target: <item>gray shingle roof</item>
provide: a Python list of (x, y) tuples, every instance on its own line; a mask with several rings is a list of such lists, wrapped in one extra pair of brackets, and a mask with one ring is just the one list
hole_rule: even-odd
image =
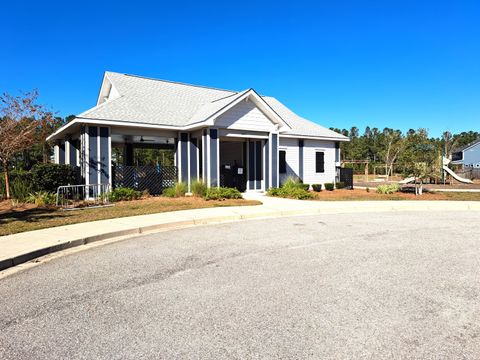
[[(119, 97), (107, 101), (78, 115), (78, 118), (121, 121), (148, 124), (176, 126), (180, 127), (200, 122), (204, 120), (233, 101), (244, 93), (173, 82), (111, 72), (105, 72), (106, 77), (118, 93)], [(347, 138), (322, 126), (302, 118), (294, 113), (275, 98), (266, 96), (262, 96), (268, 105), (290, 126), (291, 130), (280, 134), (304, 136), (325, 137), (343, 140)]]

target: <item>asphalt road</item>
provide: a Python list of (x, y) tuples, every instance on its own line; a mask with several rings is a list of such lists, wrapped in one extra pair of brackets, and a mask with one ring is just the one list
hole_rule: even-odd
[(143, 236), (62, 257), (0, 281), (0, 359), (231, 359), (269, 358), (296, 359), (358, 359), (367, 358), (480, 359), (480, 213), (434, 213), (400, 213), (327, 215), (244, 222), (193, 228)]

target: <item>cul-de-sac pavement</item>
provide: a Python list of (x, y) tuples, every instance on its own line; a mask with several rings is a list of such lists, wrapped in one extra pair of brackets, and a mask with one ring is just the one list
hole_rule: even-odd
[(330, 214), (257, 220), (197, 227), (146, 235), (63, 256), (5, 278), (0, 283), (0, 359), (146, 359), (175, 358), (216, 359), (278, 358), (295, 359), (356, 358), (475, 359), (480, 355), (480, 212), (407, 212)]

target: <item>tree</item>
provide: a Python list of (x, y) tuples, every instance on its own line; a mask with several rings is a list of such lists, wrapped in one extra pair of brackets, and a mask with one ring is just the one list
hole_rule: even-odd
[(9, 162), (15, 154), (32, 146), (35, 142), (37, 133), (43, 124), (49, 123), (53, 117), (52, 113), (47, 111), (42, 105), (37, 104), (38, 92), (35, 90), (23, 94), (19, 96), (15, 96), (5, 93), (0, 97), (1, 108), (0, 129), (0, 160), (4, 170), (6, 197), (10, 199), (9, 168)]
[[(440, 151), (434, 140), (428, 138), (428, 133), (426, 129), (419, 129), (416, 131), (409, 131), (407, 135), (406, 142), (407, 144), (404, 152), (402, 155), (402, 161), (404, 164), (404, 168), (405, 176), (411, 176), (415, 177), (415, 194), (417, 195), (421, 194), (423, 179), (426, 178), (436, 176), (440, 173)], [(418, 187), (418, 182), (420, 182), (420, 190)]]
[(382, 135), (380, 144), (381, 148), (380, 153), (384, 161), (385, 170), (385, 174), (388, 180), (389, 175), (393, 172), (393, 165), (401, 151), (405, 148), (405, 139), (402, 134), (401, 130), (394, 130), (389, 128), (385, 128)]

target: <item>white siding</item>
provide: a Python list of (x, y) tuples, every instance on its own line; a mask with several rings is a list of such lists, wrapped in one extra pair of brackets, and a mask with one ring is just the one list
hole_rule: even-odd
[(298, 139), (286, 138), (280, 138), (279, 147), (279, 151), (283, 150), (286, 151), (286, 156), (287, 170), (286, 174), (279, 174), (280, 178), (280, 184), (283, 184), (287, 177), (292, 176), (299, 177), (299, 154)]
[(241, 130), (248, 130), (268, 132), (274, 131), (274, 125), (252, 102), (242, 101), (231, 109), (222, 115), (216, 120), (215, 125), (222, 128)]
[(463, 161), (464, 167), (469, 168), (480, 168), (480, 143), (478, 143), (463, 152)]
[[(309, 140), (305, 140), (304, 145), (304, 175), (303, 182), (310, 184), (322, 184), (335, 181), (336, 172), (335, 159), (335, 142), (331, 141)], [(315, 153), (322, 150), (325, 154), (325, 173), (316, 173), (316, 163), (315, 165), (316, 157)]]

